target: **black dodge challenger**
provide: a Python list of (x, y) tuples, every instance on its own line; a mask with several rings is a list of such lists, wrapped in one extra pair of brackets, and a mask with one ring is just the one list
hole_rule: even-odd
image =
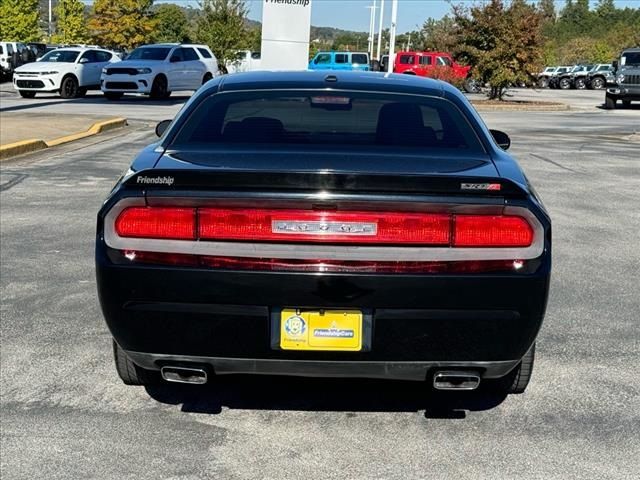
[(466, 98), (447, 83), (418, 77), (357, 72), (256, 72), (215, 78), (200, 89), (173, 120), (159, 123), (160, 141), (144, 149), (114, 188), (98, 214), (96, 252), (98, 294), (112, 336), (117, 371), (125, 384), (142, 385), (158, 381), (205, 383), (214, 375), (233, 373), (387, 378), (425, 381), (438, 390), (473, 390), (484, 380), (510, 393), (524, 392), (532, 372), (536, 337), (545, 314), (551, 267), (551, 219), (516, 161), (505, 152), (511, 142), (505, 133), (488, 130)]

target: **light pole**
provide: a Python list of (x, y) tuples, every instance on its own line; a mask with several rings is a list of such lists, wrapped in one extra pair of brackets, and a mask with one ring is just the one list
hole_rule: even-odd
[(392, 0), (391, 24), (390, 33), (389, 58), (387, 68), (387, 73), (392, 73), (394, 64), (395, 56), (394, 58), (395, 50), (396, 31), (397, 23), (397, 18), (398, 0)]
[(381, 50), (382, 40), (383, 22), (384, 12), (384, 8), (385, 0), (381, 0), (381, 4), (380, 9), (381, 10), (379, 22), (378, 42), (377, 47), (377, 54), (376, 59), (380, 60), (382, 52)]
[(48, 0), (48, 38), (49, 42), (51, 42), (52, 28), (52, 0)]
[(374, 36), (375, 20), (376, 0), (373, 0), (373, 5), (365, 8), (371, 9), (370, 16), (370, 26), (368, 44), (368, 51), (370, 59), (374, 58), (373, 57), (374, 49)]

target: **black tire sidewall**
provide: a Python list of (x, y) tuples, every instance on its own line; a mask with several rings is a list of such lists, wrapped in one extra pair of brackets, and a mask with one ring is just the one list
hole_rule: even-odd
[[(77, 97), (80, 89), (78, 82), (74, 77), (69, 76), (63, 79), (60, 90), (60, 96), (65, 99), (72, 99)], [(75, 86), (73, 93), (70, 96), (67, 92), (67, 85), (71, 84), (72, 81)]]

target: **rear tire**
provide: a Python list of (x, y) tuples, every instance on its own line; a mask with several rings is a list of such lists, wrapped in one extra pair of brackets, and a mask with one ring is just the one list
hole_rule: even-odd
[(522, 359), (519, 365), (506, 375), (499, 379), (491, 382), (496, 389), (506, 394), (520, 394), (524, 393), (531, 379), (532, 375), (535, 357), (535, 342)]
[(615, 109), (616, 107), (617, 100), (613, 97), (607, 94), (605, 97), (605, 108), (609, 110), (611, 109)]
[(67, 76), (69, 77), (64, 78), (61, 85), (60, 92), (60, 96), (64, 99), (72, 99), (77, 97), (80, 89), (78, 82), (76, 78), (72, 76)]
[(544, 77), (546, 78), (540, 78), (537, 83), (539, 88), (543, 89), (548, 87), (549, 86), (549, 82), (548, 78)]
[(106, 100), (114, 101), (122, 99), (123, 93), (117, 92), (104, 92), (104, 96), (108, 99)]
[(581, 78), (577, 78), (574, 83), (574, 87), (579, 90), (582, 90), (586, 88), (586, 84), (585, 79)]
[(559, 82), (559, 88), (563, 90), (566, 90), (571, 88), (571, 83), (570, 79), (566, 78), (562, 78)]
[(20, 90), (19, 93), (22, 98), (32, 99), (35, 98), (36, 94), (36, 92), (30, 91), (24, 91)]
[(213, 78), (212, 74), (209, 72), (208, 72), (204, 75), (202, 83), (203, 85), (205, 84)]
[(479, 82), (476, 80), (472, 78), (467, 78), (464, 83), (463, 88), (466, 93), (470, 93), (472, 94), (481, 92), (481, 88)]
[(133, 385), (140, 386), (157, 384), (161, 382), (161, 378), (159, 372), (142, 368), (133, 363), (127, 356), (123, 349), (113, 340), (113, 348), (115, 364), (117, 372), (122, 381), (127, 385)]

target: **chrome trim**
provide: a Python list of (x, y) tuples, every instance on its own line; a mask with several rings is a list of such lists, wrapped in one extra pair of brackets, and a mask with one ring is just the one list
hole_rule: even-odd
[[(522, 216), (528, 220), (534, 231), (534, 240), (531, 246), (524, 248), (466, 248), (432, 247), (364, 246), (281, 243), (251, 242), (197, 241), (130, 238), (119, 237), (115, 230), (115, 221), (120, 213), (127, 207), (147, 205), (144, 198), (138, 197), (124, 199), (112, 207), (105, 217), (104, 230), (104, 241), (112, 249), (213, 256), (307, 260), (366, 261), (462, 261), (485, 260), (527, 260), (540, 257), (544, 250), (544, 228), (534, 214), (524, 207), (508, 206), (503, 209), (504, 213)], [(495, 211), (494, 205), (488, 208)]]
[(433, 380), (433, 387), (438, 390), (475, 390), (480, 385), (480, 375), (476, 372), (454, 371), (440, 371), (435, 373)]
[(177, 383), (200, 384), (205, 384), (208, 380), (207, 372), (201, 368), (193, 368), (174, 366), (168, 365), (170, 366), (165, 366), (160, 369), (162, 378), (168, 382)]

